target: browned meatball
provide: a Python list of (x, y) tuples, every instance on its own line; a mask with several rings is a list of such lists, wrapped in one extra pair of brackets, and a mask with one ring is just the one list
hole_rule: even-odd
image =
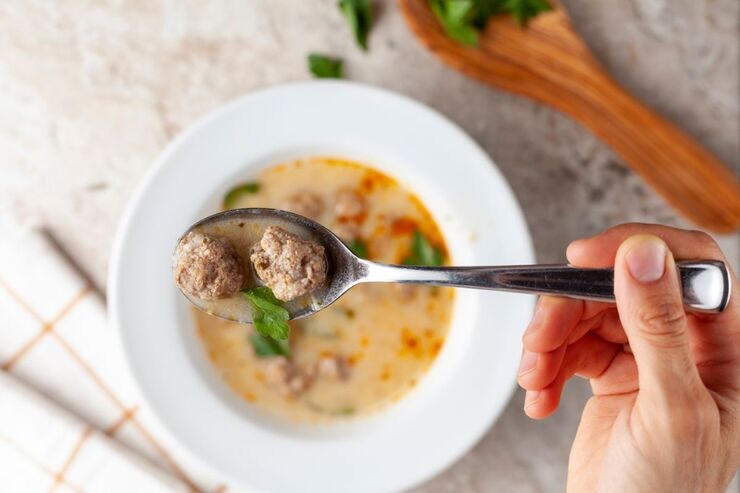
[(365, 199), (357, 190), (350, 188), (343, 188), (337, 191), (334, 204), (334, 214), (339, 218), (355, 218), (366, 213), (367, 207)]
[(259, 243), (252, 246), (251, 260), (259, 277), (270, 287), (277, 298), (284, 301), (288, 301), (313, 291), (324, 283), (326, 276), (326, 264), (324, 247), (314, 242), (305, 240), (279, 227), (269, 226), (265, 231)]
[(310, 219), (317, 220), (324, 209), (324, 205), (321, 197), (311, 192), (303, 191), (295, 194), (289, 197), (282, 203), (281, 208), (290, 212), (301, 215)]
[(294, 397), (298, 396), (307, 390), (313, 383), (316, 377), (316, 371), (313, 366), (305, 367), (301, 367), (295, 364), (283, 356), (272, 358), (267, 362), (265, 374), (267, 383), (278, 390), (283, 396), (290, 397)]
[(318, 378), (323, 378), (331, 380), (346, 380), (350, 375), (346, 359), (340, 356), (326, 356), (313, 363), (299, 365), (284, 356), (270, 358), (265, 365), (265, 379), (268, 385), (278, 390), (285, 397), (296, 397), (301, 395), (313, 385)]
[(319, 376), (337, 380), (345, 380), (349, 375), (349, 369), (347, 359), (341, 356), (323, 356), (319, 358), (317, 365), (317, 371)]
[(197, 298), (205, 300), (213, 300), (234, 295), (241, 289), (244, 283), (245, 275), (242, 263), (234, 247), (225, 239), (194, 232), (190, 232), (180, 242), (176, 248), (173, 271), (176, 284), (185, 292)]

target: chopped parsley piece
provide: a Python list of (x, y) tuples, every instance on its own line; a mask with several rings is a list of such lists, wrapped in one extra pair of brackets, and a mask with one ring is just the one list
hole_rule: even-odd
[(310, 54), (308, 57), (309, 68), (312, 74), (318, 78), (332, 78), (339, 79), (343, 78), (343, 61), (338, 58), (334, 58), (319, 54)]
[(239, 185), (233, 188), (226, 193), (223, 200), (223, 209), (233, 209), (237, 201), (243, 196), (253, 194), (258, 192), (260, 188), (260, 184), (255, 182), (247, 182)]
[(474, 4), (473, 0), (430, 0), (430, 5), (431, 9), (437, 18), (442, 24), (448, 36), (465, 45), (477, 45), (478, 41), (478, 33), (472, 24), (473, 12)]
[(373, 14), (370, 0), (340, 0), (338, 4), (349, 24), (356, 42), (363, 51), (368, 51), (367, 40), (373, 18)]
[(253, 324), (258, 333), (263, 336), (279, 340), (287, 340), (290, 329), (288, 322), (290, 316), (288, 311), (282, 307), (279, 301), (268, 287), (263, 286), (244, 290), (241, 293), (251, 302), (253, 310)]
[(503, 10), (510, 13), (520, 26), (526, 26), (529, 20), (534, 18), (541, 13), (552, 9), (551, 5), (545, 0), (503, 0), (502, 5)]
[(304, 399), (303, 401), (309, 409), (321, 414), (337, 416), (349, 416), (353, 415), (356, 411), (354, 407), (350, 406), (346, 406), (335, 409), (328, 409), (315, 403), (308, 399)]
[(424, 266), (441, 266), (443, 263), (443, 255), (441, 251), (432, 245), (426, 237), (417, 229), (412, 238), (410, 255), (402, 262), (407, 265)]
[(249, 338), (255, 354), (259, 357), (289, 356), (289, 345), (287, 340), (277, 340), (270, 337), (266, 337), (258, 333), (252, 333)]
[(478, 44), (478, 33), (484, 29), (490, 17), (501, 14), (511, 14), (518, 24), (523, 27), (527, 25), (528, 21), (534, 18), (541, 13), (553, 9), (547, 0), (429, 0), (430, 8), (442, 25), (449, 36), (463, 44), (473, 46)]

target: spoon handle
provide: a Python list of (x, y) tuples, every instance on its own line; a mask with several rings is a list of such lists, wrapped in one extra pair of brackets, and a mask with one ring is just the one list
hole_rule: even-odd
[[(399, 266), (365, 262), (368, 272), (360, 282), (396, 282), (474, 288), (545, 295), (553, 295), (579, 299), (607, 302), (615, 302), (613, 269), (578, 268), (567, 265), (544, 265), (477, 267), (423, 267)], [(727, 267), (722, 261), (708, 260), (678, 262), (684, 307), (692, 311), (718, 313), (724, 310), (729, 301), (731, 289), (730, 278)]]

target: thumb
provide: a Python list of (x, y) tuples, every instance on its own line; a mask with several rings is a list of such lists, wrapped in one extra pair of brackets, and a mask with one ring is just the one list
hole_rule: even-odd
[(658, 236), (638, 235), (629, 238), (621, 244), (617, 253), (614, 272), (615, 294), (619, 315), (637, 364), (640, 390), (665, 397), (664, 403), (683, 398), (698, 380), (698, 374), (690, 353), (687, 318), (683, 307), (678, 272), (672, 255), (663, 241)]

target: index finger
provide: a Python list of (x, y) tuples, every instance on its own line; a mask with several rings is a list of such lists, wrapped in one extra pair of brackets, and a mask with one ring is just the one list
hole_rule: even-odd
[(573, 266), (599, 268), (610, 267), (614, 265), (617, 251), (620, 245), (631, 236), (647, 234), (660, 237), (667, 245), (676, 260), (707, 259), (720, 260), (728, 263), (726, 258), (716, 242), (707, 234), (700, 231), (692, 231), (652, 224), (638, 223), (629, 223), (613, 227), (597, 235), (577, 240), (573, 242), (568, 246), (566, 254), (569, 261)]

